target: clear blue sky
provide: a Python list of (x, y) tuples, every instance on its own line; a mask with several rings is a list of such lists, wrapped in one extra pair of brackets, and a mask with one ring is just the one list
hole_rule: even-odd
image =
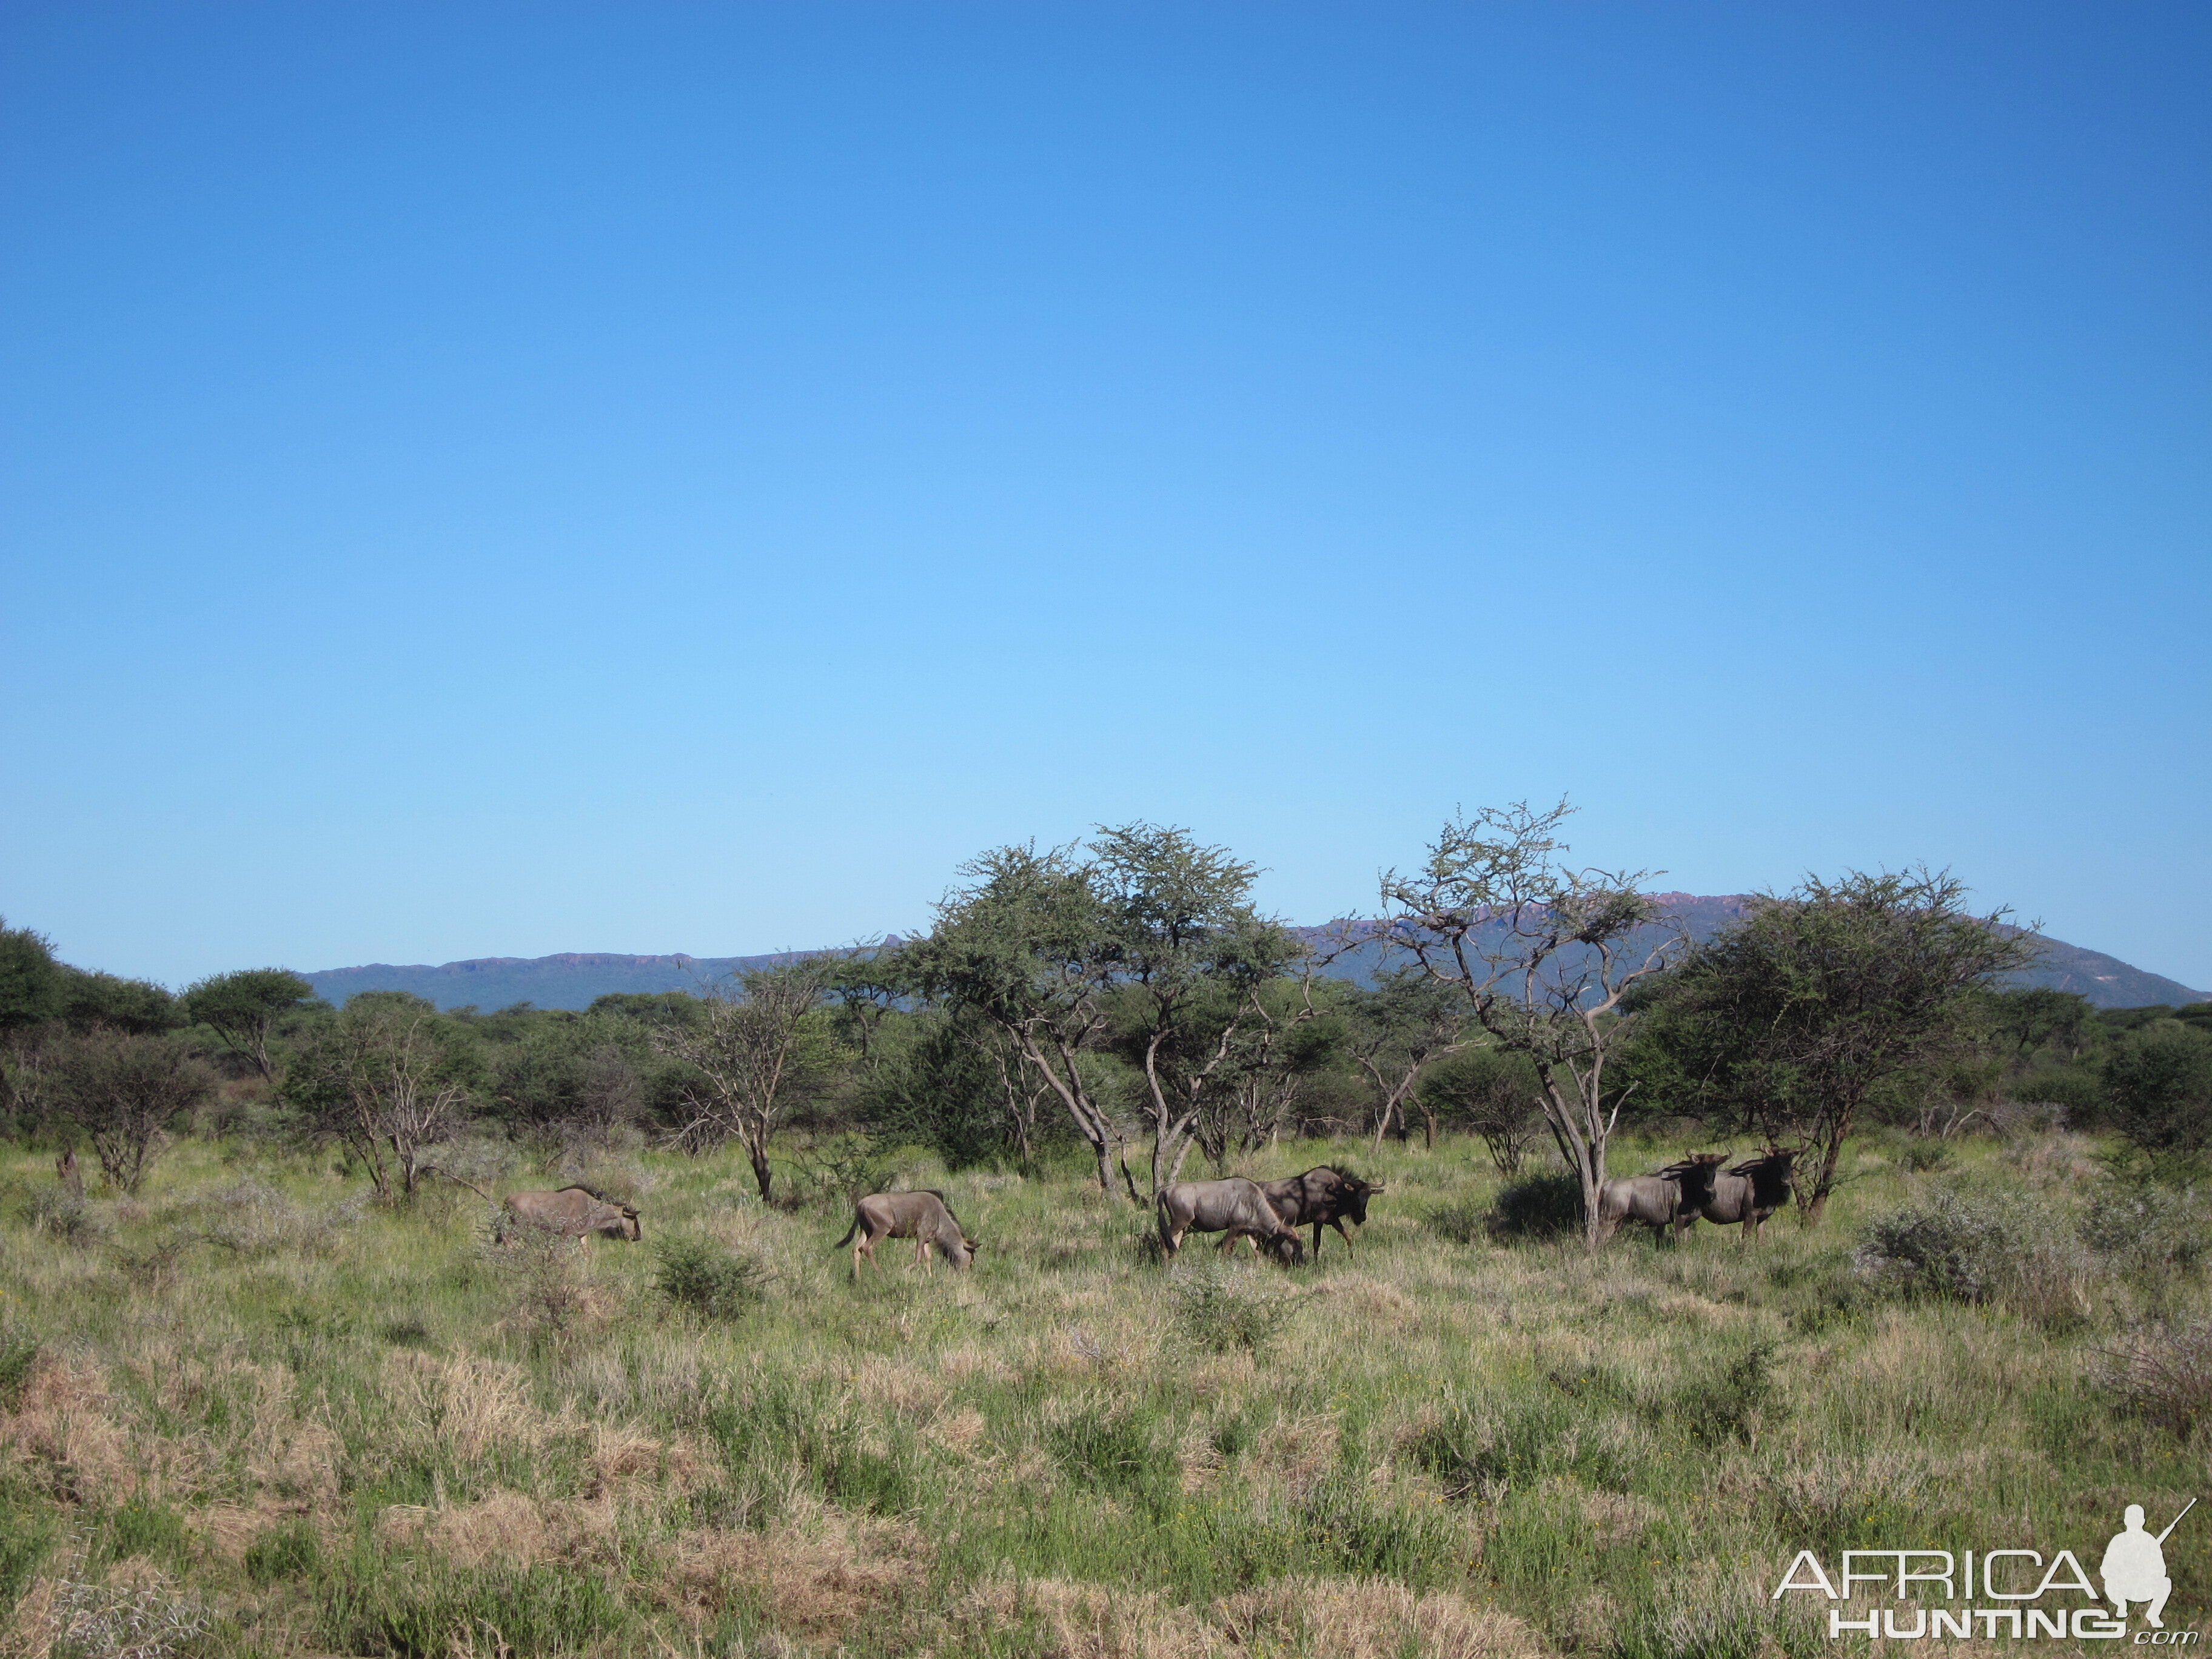
[(1263, 899), (1299, 921), (1371, 908), (1377, 867), (1411, 860), (1453, 806), (1572, 795), (1581, 854), (1710, 893), (1925, 860), (2067, 939), (2212, 988), (2208, 531), (2212, 528), (2212, 10), (2197, 0), (2027, 3), (872, 5), (15, 0), (0, 13), (0, 914), (50, 933), (66, 959), (175, 983), (211, 970), (600, 950), (734, 954), (912, 928), (975, 851), (1138, 817), (1183, 823), (1266, 866)]

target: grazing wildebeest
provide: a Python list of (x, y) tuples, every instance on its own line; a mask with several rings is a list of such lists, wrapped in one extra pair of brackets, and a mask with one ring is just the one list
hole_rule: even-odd
[(880, 1271), (873, 1251), (882, 1237), (915, 1238), (918, 1261), (933, 1272), (933, 1245), (957, 1268), (969, 1267), (979, 1242), (966, 1235), (942, 1193), (929, 1188), (868, 1195), (857, 1200), (854, 1224), (838, 1243), (838, 1249), (851, 1242), (854, 1247), (854, 1278), (857, 1281), (862, 1253)]
[(1653, 1227), (1655, 1242), (1663, 1242), (1668, 1227), (1681, 1227), (1686, 1215), (1692, 1220), (1710, 1198), (1720, 1164), (1726, 1160), (1726, 1153), (1696, 1153), (1649, 1175), (1609, 1179), (1600, 1191), (1601, 1240), (1609, 1240), (1625, 1222), (1632, 1221)]
[(580, 1237), (593, 1233), (635, 1242), (642, 1237), (639, 1212), (635, 1206), (610, 1200), (590, 1187), (576, 1184), (555, 1191), (529, 1191), (510, 1194), (501, 1205), (495, 1227), (495, 1242), (503, 1243), (509, 1231), (516, 1225), (528, 1225), (561, 1235)]
[(1742, 1224), (1741, 1243), (1749, 1243), (1764, 1221), (1790, 1200), (1791, 1165), (1805, 1147), (1772, 1147), (1716, 1176), (1710, 1196), (1693, 1212), (1686, 1208), (1677, 1221), (1678, 1231), (1686, 1231), (1699, 1217), (1717, 1224)]
[(1224, 1232), (1221, 1249), (1231, 1251), (1241, 1238), (1249, 1236), (1293, 1263), (1303, 1263), (1306, 1254), (1295, 1228), (1285, 1224), (1259, 1184), (1239, 1176), (1223, 1179), (1177, 1182), (1160, 1191), (1156, 1200), (1158, 1226), (1166, 1257), (1172, 1261), (1187, 1232)]
[(1313, 1257), (1317, 1261), (1323, 1225), (1333, 1226), (1352, 1251), (1352, 1241), (1343, 1224), (1346, 1219), (1364, 1226), (1368, 1199), (1384, 1192), (1384, 1188), (1329, 1166), (1318, 1166), (1298, 1176), (1259, 1183), (1273, 1208), (1285, 1224), (1294, 1229), (1310, 1224), (1314, 1229)]

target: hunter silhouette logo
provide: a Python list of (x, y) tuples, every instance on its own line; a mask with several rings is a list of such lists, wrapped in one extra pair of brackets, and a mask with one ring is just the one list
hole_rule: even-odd
[(2149, 1627), (2163, 1629), (2162, 1613), (2172, 1587), (2164, 1565), (2162, 1545), (2197, 1500), (2192, 1498), (2166, 1528), (2153, 1538), (2143, 1530), (2145, 1512), (2142, 1505), (2131, 1504), (2124, 1512), (2124, 1530), (2110, 1540), (2099, 1569), (2108, 1600), (2112, 1602), (2121, 1620), (2126, 1620), (2130, 1601), (2146, 1602), (2145, 1618)]
[(2015, 1639), (2118, 1640), (2129, 1636), (2130, 1606), (2141, 1607), (2145, 1626), (2134, 1633), (2134, 1645), (2195, 1645), (2197, 1631), (2166, 1631), (2162, 1614), (2174, 1587), (2165, 1564), (2162, 1545), (2197, 1501), (2192, 1497), (2164, 1530), (2154, 1535), (2147, 1531), (2142, 1505), (2126, 1506), (2123, 1530), (2112, 1537), (2099, 1564), (2102, 1595), (2073, 1551), (2061, 1548), (2047, 1562), (2039, 1551), (2015, 1548), (1959, 1552), (1932, 1548), (1846, 1550), (1833, 1579), (1812, 1550), (1800, 1551), (1770, 1599), (1778, 1601), (1789, 1591), (1814, 1592), (1833, 1602), (1849, 1603), (1871, 1586), (1882, 1586), (1897, 1605), (1864, 1608), (1863, 1617), (1848, 1617), (1843, 1606), (1828, 1608), (1828, 1634), (1832, 1638), (1853, 1634), (1899, 1640), (2009, 1637)]

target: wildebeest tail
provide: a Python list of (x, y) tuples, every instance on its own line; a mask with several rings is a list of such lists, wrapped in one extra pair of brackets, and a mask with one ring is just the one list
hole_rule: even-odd
[(839, 1240), (833, 1249), (840, 1249), (850, 1243), (861, 1227), (861, 1218), (856, 1207), (854, 1218), (846, 1235)]

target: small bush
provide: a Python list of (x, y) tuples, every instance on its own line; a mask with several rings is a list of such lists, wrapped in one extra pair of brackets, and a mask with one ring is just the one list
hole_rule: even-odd
[(2099, 1355), (2094, 1375), (2098, 1383), (2133, 1414), (2186, 1438), (2200, 1421), (2212, 1415), (2212, 1321), (2200, 1319), (2175, 1326), (2157, 1325), (2138, 1328)]
[(2145, 1182), (2115, 1182), (2093, 1193), (2079, 1228), (2084, 1243), (2124, 1271), (2153, 1275), (2195, 1270), (2212, 1247), (2212, 1205), (2195, 1188), (2172, 1188)]
[(1188, 1340), (1211, 1352), (1225, 1352), (1241, 1349), (1257, 1354), (1268, 1346), (1280, 1332), (1289, 1312), (1286, 1297), (1280, 1291), (1257, 1284), (1253, 1274), (1212, 1262), (1182, 1265), (1175, 1269), (1169, 1285), (1176, 1327)]
[(1990, 1188), (1940, 1188), (1867, 1223), (1853, 1259), (1859, 1271), (1875, 1285), (1898, 1294), (1941, 1296), (1975, 1304), (2014, 1299), (2041, 1304), (2077, 1272), (2070, 1256), (2071, 1229), (2043, 1203), (2023, 1191)]
[(655, 1291), (671, 1303), (712, 1318), (733, 1319), (744, 1316), (765, 1300), (764, 1272), (759, 1264), (701, 1237), (672, 1238), (656, 1246)]
[(1665, 1414), (1701, 1444), (1711, 1446), (1738, 1441), (1749, 1445), (1755, 1438), (1758, 1429), (1775, 1408), (1778, 1391), (1773, 1371), (1774, 1342), (1758, 1341), (1711, 1376), (1692, 1383), (1667, 1402)]
[(2008, 1086), (2014, 1100), (2026, 1104), (2041, 1104), (2062, 1109), (2066, 1118), (2080, 1126), (2096, 1122), (2104, 1103), (2104, 1088), (2099, 1079), (2088, 1071), (2074, 1066), (2035, 1071), (2012, 1081)]
[(110, 1228), (91, 1210), (82, 1195), (57, 1183), (32, 1188), (29, 1206), (32, 1228), (74, 1245), (90, 1245), (102, 1241)]
[(1948, 1168), (1954, 1163), (1954, 1148), (1941, 1139), (1923, 1137), (1908, 1141), (1900, 1155), (1899, 1162), (1905, 1170), (1917, 1173), (1935, 1173)]
[(1510, 1183), (1498, 1193), (1483, 1224), (1490, 1237), (1501, 1241), (1547, 1239), (1571, 1235), (1581, 1231), (1583, 1220), (1582, 1191), (1578, 1177), (1565, 1173), (1531, 1177)]
[(526, 1225), (513, 1229), (506, 1243), (486, 1244), (480, 1255), (510, 1297), (520, 1322), (537, 1337), (556, 1336), (571, 1327), (584, 1312), (584, 1242), (540, 1227)]

